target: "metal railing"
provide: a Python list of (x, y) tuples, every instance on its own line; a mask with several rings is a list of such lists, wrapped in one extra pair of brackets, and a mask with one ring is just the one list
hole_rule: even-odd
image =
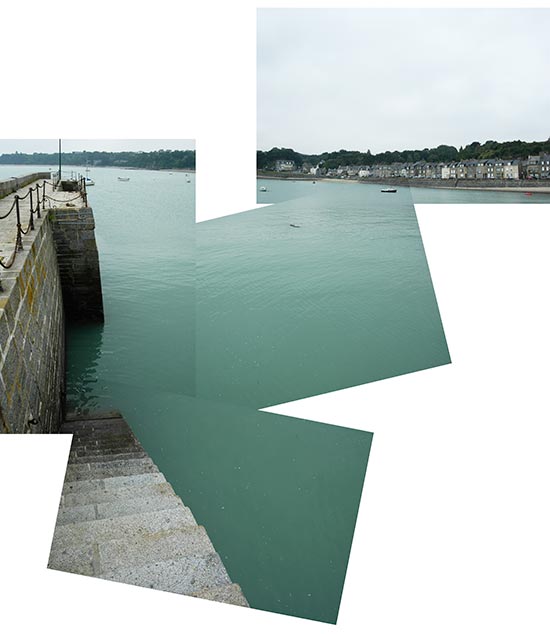
[[(38, 183), (33, 187), (30, 187), (27, 193), (23, 196), (15, 194), (13, 203), (7, 213), (0, 216), (0, 221), (6, 219), (15, 211), (16, 219), (16, 235), (14, 248), (10, 256), (6, 262), (0, 257), (0, 265), (1, 269), (10, 269), (13, 265), (15, 261), (17, 253), (23, 250), (23, 235), (27, 235), (35, 229), (34, 217), (41, 218), (41, 213), (46, 210), (46, 202), (49, 208), (53, 208), (51, 202), (65, 204), (82, 197), (85, 207), (88, 204), (85, 177), (80, 175), (72, 182), (75, 182), (78, 193), (74, 198), (60, 200), (46, 194), (46, 185), (52, 187), (52, 193), (60, 186), (61, 182), (59, 178), (55, 184), (44, 180), (42, 184)], [(29, 198), (29, 218), (25, 229), (23, 226), (22, 221), (22, 212), (20, 202)], [(2, 282), (0, 278), (0, 292), (3, 292)]]

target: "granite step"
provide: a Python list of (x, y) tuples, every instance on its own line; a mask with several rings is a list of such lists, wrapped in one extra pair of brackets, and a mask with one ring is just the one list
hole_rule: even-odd
[(223, 586), (217, 586), (206, 589), (192, 595), (192, 596), (196, 597), (224, 603), (231, 604), (243, 607), (250, 607), (239, 585), (237, 584), (228, 584)]
[(231, 580), (218, 554), (214, 552), (206, 555), (190, 555), (177, 559), (172, 559), (145, 564), (139, 566), (119, 568), (102, 573), (100, 578), (185, 595), (191, 595), (218, 586), (223, 586), (231, 584)]
[(73, 435), (72, 443), (72, 447), (76, 449), (76, 448), (87, 445), (94, 446), (94, 445), (101, 446), (113, 446), (130, 444), (135, 445), (139, 445), (139, 444), (133, 435), (128, 433), (122, 433), (120, 434), (110, 434), (100, 435), (96, 434), (84, 435)]
[(178, 507), (111, 518), (77, 522), (64, 525), (57, 525), (54, 534), (52, 548), (64, 550), (74, 544), (84, 545), (101, 543), (111, 540), (125, 540), (135, 537), (148, 537), (167, 533), (171, 531), (198, 527), (190, 510), (180, 502)]
[(192, 513), (175, 493), (118, 413), (109, 413), (86, 418), (71, 417), (62, 427), (62, 433), (71, 433), (73, 437), (48, 566), (54, 569), (240, 605), (249, 606), (238, 585), (233, 584), (222, 562), (203, 527), (198, 525)]
[(126, 433), (130, 430), (129, 426), (122, 420), (112, 420), (110, 421), (92, 421), (68, 423), (61, 425), (60, 429), (60, 433), (87, 434), (94, 432), (98, 434), (113, 433), (117, 434)]
[(65, 418), (65, 422), (74, 422), (91, 420), (99, 420), (120, 419), (124, 420), (120, 412), (115, 410), (107, 410), (102, 412), (97, 412), (97, 411), (92, 414), (87, 414), (79, 413), (72, 411), (66, 413)]
[(92, 504), (113, 503), (125, 502), (127, 500), (138, 498), (155, 496), (164, 497), (175, 495), (174, 491), (169, 483), (164, 483), (139, 486), (140, 485), (122, 487), (113, 491), (108, 491), (102, 488), (98, 490), (79, 493), (67, 493), (62, 496), (61, 507), (67, 508)]
[(97, 425), (98, 424), (78, 424), (62, 425), (59, 430), (63, 433), (72, 433), (75, 437), (84, 436), (88, 436), (93, 433), (99, 436), (97, 437), (104, 437), (108, 434), (115, 436), (126, 435), (130, 435), (133, 433), (130, 427), (126, 424), (122, 422), (109, 422), (109, 423)]
[(141, 512), (145, 513), (149, 512), (184, 507), (183, 502), (176, 496), (172, 494), (170, 495), (153, 495), (149, 497), (134, 497), (123, 500), (120, 499), (114, 502), (100, 503), (66, 507), (60, 506), (57, 519), (57, 525), (63, 525), (71, 523), (96, 519), (104, 519), (136, 514)]
[(95, 455), (119, 453), (128, 453), (143, 452), (144, 448), (138, 444), (130, 442), (122, 442), (102, 444), (90, 443), (78, 445), (72, 444), (70, 450), (70, 454), (82, 456), (83, 455)]
[(158, 468), (154, 464), (149, 458), (142, 458), (138, 459), (129, 459), (120, 461), (78, 464), (79, 465), (68, 465), (65, 478), (66, 482), (77, 480), (91, 480), (101, 478), (105, 478), (128, 475), (134, 475), (157, 472)]
[(148, 457), (146, 453), (142, 451), (137, 451), (131, 452), (105, 454), (89, 455), (85, 454), (80, 456), (77, 455), (69, 456), (69, 465), (90, 463), (109, 462), (125, 460), (129, 459), (146, 458)]
[(165, 533), (158, 533), (124, 539), (116, 539), (98, 544), (99, 569), (101, 575), (123, 567), (125, 568), (144, 565), (161, 561), (177, 559), (191, 555), (204, 555), (216, 552), (203, 526), (196, 526)]
[(89, 576), (97, 576), (96, 567), (95, 563), (97, 560), (97, 545), (88, 543), (81, 544), (77, 543), (73, 543), (64, 547), (52, 544), (48, 564), (48, 568), (56, 570)]
[(70, 494), (79, 494), (103, 491), (108, 492), (119, 491), (155, 484), (166, 483), (164, 476), (159, 472), (154, 472), (150, 473), (122, 476), (118, 476), (105, 479), (100, 478), (87, 480), (65, 482), (62, 492), (64, 496)]
[(61, 425), (61, 429), (67, 429), (84, 430), (92, 428), (102, 429), (118, 427), (123, 427), (127, 429), (131, 429), (130, 427), (124, 419), (119, 417), (120, 418), (106, 419), (91, 418), (84, 420), (80, 420), (66, 421)]
[(124, 443), (104, 443), (100, 444), (96, 443), (88, 443), (80, 445), (71, 445), (70, 452), (71, 454), (84, 455), (96, 455), (118, 453), (131, 453), (144, 451), (143, 447), (137, 443), (128, 442)]

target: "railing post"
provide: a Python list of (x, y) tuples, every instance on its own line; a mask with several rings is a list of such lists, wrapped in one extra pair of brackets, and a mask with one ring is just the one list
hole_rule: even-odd
[(16, 250), (19, 251), (23, 250), (22, 238), (21, 221), (20, 217), (19, 196), (17, 195), (15, 196), (16, 208), (17, 229), (16, 244)]
[(37, 206), (36, 213), (37, 211), (37, 216), (40, 220), (41, 216), (40, 201), (40, 186), (37, 182), (36, 188), (37, 194)]
[(30, 215), (29, 226), (30, 230), (34, 230), (34, 225), (33, 216), (34, 212), (33, 203), (33, 189), (31, 188), (29, 189), (30, 201)]

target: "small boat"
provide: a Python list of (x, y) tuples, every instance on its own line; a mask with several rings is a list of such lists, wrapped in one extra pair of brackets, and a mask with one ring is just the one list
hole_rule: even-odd
[(130, 180), (130, 178), (128, 177), (118, 177), (118, 180), (121, 181), (126, 182)]
[(300, 228), (300, 225), (292, 224), (291, 222), (290, 227), (296, 228)]
[(528, 196), (532, 196), (533, 193), (531, 192), (524, 192), (524, 195)]
[(397, 191), (397, 189), (393, 188), (386, 188), (381, 190), (382, 193), (396, 193)]
[(260, 192), (266, 192), (267, 190), (268, 189), (264, 186), (261, 186), (259, 189)]
[(91, 186), (95, 185), (95, 182), (90, 178), (89, 174), (90, 172), (89, 165), (90, 164), (86, 163), (85, 176), (85, 185), (87, 186)]

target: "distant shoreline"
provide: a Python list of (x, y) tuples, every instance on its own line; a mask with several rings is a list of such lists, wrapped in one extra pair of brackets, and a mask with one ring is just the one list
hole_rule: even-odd
[(524, 193), (531, 193), (550, 194), (550, 183), (542, 185), (526, 185), (525, 182), (520, 182), (516, 185), (511, 183), (506, 186), (478, 186), (480, 184), (467, 186), (462, 185), (435, 185), (432, 181), (407, 179), (400, 180), (396, 179), (359, 179), (353, 178), (339, 179), (322, 177), (318, 178), (309, 176), (276, 176), (258, 175), (257, 180), (284, 180), (337, 183), (377, 185), (390, 185), (394, 187), (415, 187), (419, 188), (470, 191), (493, 191)]

